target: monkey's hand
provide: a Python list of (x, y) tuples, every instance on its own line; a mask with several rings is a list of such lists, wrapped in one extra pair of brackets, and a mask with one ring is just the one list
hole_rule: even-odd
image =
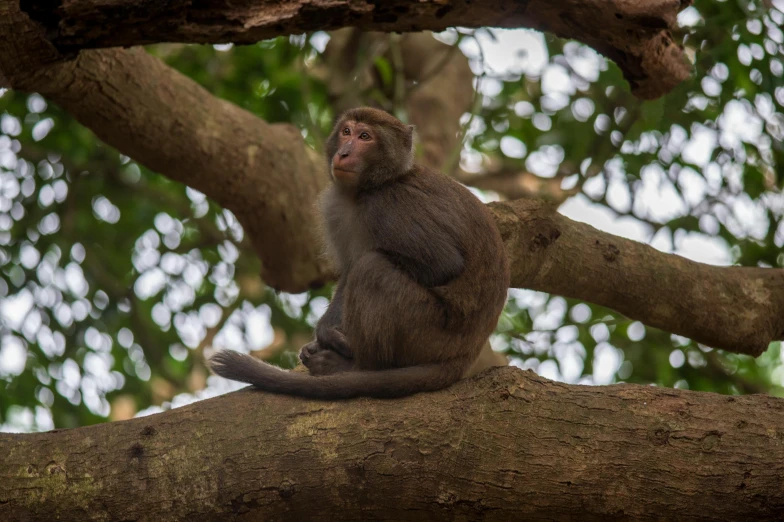
[(348, 341), (344, 334), (334, 327), (318, 325), (316, 329), (316, 342), (322, 347), (336, 352), (344, 358), (349, 359), (353, 359), (353, 354)]
[(304, 366), (308, 369), (313, 376), (323, 376), (351, 370), (353, 366), (352, 360), (345, 357), (332, 349), (321, 346), (318, 341), (313, 341), (303, 346), (300, 352), (299, 357)]

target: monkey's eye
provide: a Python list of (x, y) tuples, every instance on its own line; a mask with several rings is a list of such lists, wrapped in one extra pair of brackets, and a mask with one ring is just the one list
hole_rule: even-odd
[(342, 132), (344, 136), (345, 135), (350, 135), (350, 130), (347, 126), (346, 128), (344, 128)]
[(362, 132), (359, 137), (362, 140), (370, 140), (370, 135), (366, 132)]

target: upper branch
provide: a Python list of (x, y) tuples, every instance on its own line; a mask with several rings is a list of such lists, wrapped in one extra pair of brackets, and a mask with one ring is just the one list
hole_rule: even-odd
[(217, 43), (250, 43), (277, 36), (350, 26), (385, 32), (440, 31), (453, 26), (474, 27), (533, 28), (584, 42), (617, 63), (636, 96), (647, 99), (655, 98), (667, 92), (688, 76), (690, 68), (679, 45), (672, 41), (670, 30), (675, 28), (677, 13), (689, 4), (691, 0), (488, 0), (481, 2), (458, 0), (417, 1), (413, 0), (391, 0), (383, 2), (368, 0), (263, 0), (230, 1), (226, 0), (150, 2), (143, 0), (68, 0), (54, 3), (48, 0), (21, 0), (21, 8), (44, 27), (48, 38), (64, 53), (87, 48), (125, 47), (160, 42)]

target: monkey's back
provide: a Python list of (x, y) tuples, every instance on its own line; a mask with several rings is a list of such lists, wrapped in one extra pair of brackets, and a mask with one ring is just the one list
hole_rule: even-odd
[(423, 167), (417, 167), (415, 175), (405, 181), (416, 190), (426, 192), (430, 201), (438, 208), (437, 218), (453, 225), (465, 260), (465, 267), (462, 273), (450, 283), (433, 289), (444, 301), (453, 307), (457, 319), (466, 327), (489, 322), (491, 326), (483, 326), (487, 333), (482, 341), (491, 333), (506, 302), (510, 278), (508, 260), (500, 233), (488, 208), (465, 187), (446, 175)]

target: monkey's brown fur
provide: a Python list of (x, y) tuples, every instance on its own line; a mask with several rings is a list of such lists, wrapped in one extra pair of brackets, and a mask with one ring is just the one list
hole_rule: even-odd
[(218, 375), (252, 384), (261, 390), (316, 398), (335, 399), (359, 396), (394, 397), (444, 388), (459, 380), (477, 358), (504, 305), (509, 284), (509, 269), (502, 241), (487, 208), (463, 186), (443, 175), (413, 163), (413, 129), (380, 110), (365, 108), (345, 112), (328, 139), (326, 151), (334, 183), (319, 198), (329, 253), (341, 273), (332, 302), (317, 326), (315, 340), (302, 348), (300, 358), (311, 374), (284, 371), (249, 356), (232, 351), (220, 351), (209, 362)]

